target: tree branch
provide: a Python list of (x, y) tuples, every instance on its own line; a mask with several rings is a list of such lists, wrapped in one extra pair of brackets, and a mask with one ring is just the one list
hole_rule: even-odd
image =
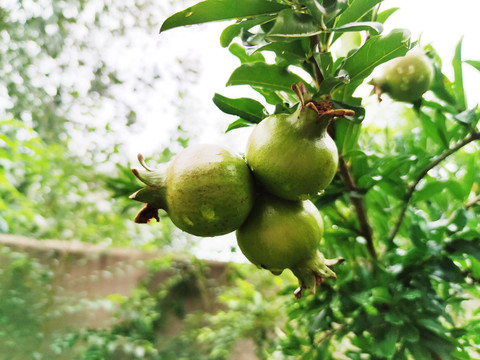
[(454, 147), (450, 148), (446, 151), (437, 157), (432, 160), (422, 171), (417, 177), (413, 183), (408, 187), (408, 191), (405, 197), (403, 205), (400, 211), (399, 216), (391, 233), (389, 237), (389, 244), (391, 245), (400, 228), (410, 201), (419, 183), (428, 173), (432, 169), (448, 157), (456, 152), (468, 144), (476, 140), (480, 140), (480, 132), (473, 132), (463, 140), (457, 143)]
[(467, 209), (473, 206), (477, 203), (480, 202), (480, 195), (478, 195), (471, 200), (466, 203), (465, 206)]
[[(376, 251), (373, 243), (373, 239), (371, 229), (369, 225), (366, 211), (364, 203), (363, 198), (351, 195), (350, 199), (353, 205), (359, 221), (360, 222), (361, 234), (366, 240), (367, 249), (369, 253), (373, 259), (377, 259)], [(339, 171), (346, 188), (350, 192), (354, 192), (359, 191), (357, 187), (348, 165), (343, 157), (341, 157), (339, 163)]]

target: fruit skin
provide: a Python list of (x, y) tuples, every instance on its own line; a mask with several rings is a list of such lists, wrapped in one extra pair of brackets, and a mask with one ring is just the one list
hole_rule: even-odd
[(425, 92), (430, 88), (433, 77), (433, 70), (429, 59), (423, 54), (419, 52), (411, 52), (405, 56), (391, 60), (384, 65), (383, 74), (373, 79), (374, 85), (378, 86), (381, 92), (385, 92), (394, 100), (405, 102), (414, 102), (420, 100)]
[(239, 228), (248, 216), (253, 205), (255, 190), (252, 176), (245, 162), (242, 158), (219, 146), (206, 144), (192, 146), (184, 150), (173, 158), (171, 162), (157, 170), (148, 169), (140, 157), (139, 160), (146, 169), (132, 169), (133, 173), (148, 186), (136, 192), (131, 198), (148, 204), (139, 213), (136, 218), (136, 222), (146, 223), (152, 218), (158, 218), (158, 208), (166, 211), (174, 224), (183, 231), (198, 236), (215, 236), (229, 233)]
[(280, 274), (284, 269), (289, 268), (298, 277), (300, 286), (295, 295), (300, 298), (302, 289), (308, 289), (315, 290), (315, 285), (319, 285), (324, 278), (331, 277), (336, 278), (335, 274), (326, 264), (333, 265), (340, 260), (326, 260), (318, 250), (319, 244), (323, 236), (324, 226), (320, 213), (313, 203), (309, 201), (288, 201), (267, 193), (259, 195), (247, 220), (236, 232), (237, 242), (242, 252), (248, 260), (259, 267), (267, 269), (276, 275)]
[(338, 164), (338, 153), (335, 143), (326, 131), (331, 117), (323, 118), (312, 108), (300, 104), (294, 114), (283, 114), (273, 115), (263, 120), (256, 125), (248, 141), (246, 153), (246, 160), (256, 179), (266, 190), (282, 198), (289, 200), (305, 200), (310, 198), (326, 188), (332, 180), (336, 172)]

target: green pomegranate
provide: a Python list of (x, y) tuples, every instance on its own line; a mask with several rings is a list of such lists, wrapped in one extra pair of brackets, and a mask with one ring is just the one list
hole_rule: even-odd
[(236, 232), (237, 242), (242, 252), (248, 260), (257, 266), (271, 271), (274, 275), (279, 275), (284, 269), (289, 268), (299, 280), (299, 287), (295, 293), (296, 297), (300, 298), (302, 294), (302, 289), (309, 289), (315, 292), (315, 286), (321, 284), (324, 278), (336, 277), (335, 273), (329, 268), (340, 261), (341, 259), (326, 260), (322, 254), (317, 250), (323, 235), (324, 225), (319, 211), (311, 201), (291, 201), (282, 199), (270, 194), (264, 193), (259, 195), (247, 220)]
[(384, 65), (382, 74), (373, 79), (373, 84), (378, 88), (380, 93), (387, 93), (393, 100), (405, 102), (414, 102), (420, 100), (425, 92), (430, 88), (433, 76), (433, 70), (429, 59), (423, 54), (419, 52), (411, 52), (405, 56), (391, 60)]
[(239, 228), (247, 217), (253, 205), (254, 199), (254, 183), (250, 172), (244, 160), (240, 157), (221, 147), (214, 145), (196, 145), (185, 149), (173, 158), (171, 162), (156, 170), (149, 169), (145, 164), (140, 154), (138, 158), (144, 169), (132, 169), (133, 173), (148, 186), (133, 194), (130, 198), (146, 203), (143, 209), (137, 214), (135, 221), (139, 223), (145, 223), (154, 218), (159, 220), (158, 209), (165, 210), (174, 224), (183, 231), (198, 236), (214, 236), (229, 233)]
[(249, 138), (246, 153), (246, 160), (256, 179), (266, 190), (282, 198), (289, 200), (306, 200), (324, 190), (331, 182), (337, 170), (338, 162), (338, 153), (335, 143), (326, 131), (333, 117), (338, 116), (352, 115), (354, 111), (344, 110), (332, 110), (330, 101), (313, 102), (304, 87), (301, 83), (300, 86), (293, 85), (300, 99), (300, 103), (293, 114), (279, 114), (268, 117), (255, 126)]

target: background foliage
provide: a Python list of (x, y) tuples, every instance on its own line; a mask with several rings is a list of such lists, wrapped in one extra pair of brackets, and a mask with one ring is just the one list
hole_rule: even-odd
[[(144, 284), (129, 299), (112, 297), (108, 300), (118, 307), (118, 324), (107, 330), (79, 329), (52, 335), (44, 325), (54, 316), (49, 311), (52, 299), (49, 270), (25, 255), (2, 249), (0, 318), (5, 355), (16, 350), (20, 342), (30, 344), (21, 351), (47, 350), (34, 353), (37, 359), (68, 355), (81, 359), (132, 358), (160, 359), (179, 358), (229, 359), (238, 339), (252, 339), (260, 359), (298, 359), (473, 359), (479, 357), (480, 206), (478, 104), (467, 104), (463, 83), (463, 66), (480, 67), (476, 59), (463, 59), (460, 40), (447, 65), (430, 45), (425, 47), (436, 69), (432, 88), (419, 103), (398, 105), (384, 95), (382, 120), (366, 123), (368, 97), (360, 95), (375, 68), (391, 58), (403, 55), (416, 44), (405, 29), (397, 29), (385, 35), (381, 29), (395, 9), (377, 10), (381, 1), (237, 1), (238, 6), (225, 6), (226, 1), (208, 0), (174, 15), (163, 23), (162, 30), (210, 21), (239, 19), (220, 34), (220, 43), (241, 61), (228, 80), (228, 86), (249, 85), (260, 97), (231, 99), (221, 94), (212, 95), (219, 110), (236, 116), (227, 131), (257, 123), (270, 113), (289, 112), (296, 101), (290, 85), (302, 81), (320, 95), (330, 94), (335, 106), (355, 109), (356, 117), (337, 121), (331, 130), (341, 154), (339, 172), (326, 192), (314, 200), (324, 217), (327, 229), (321, 249), (327, 257), (343, 256), (347, 261), (336, 268), (338, 281), (325, 283), (315, 295), (309, 294), (298, 302), (292, 297), (293, 283), (290, 273), (277, 278), (249, 267), (233, 267), (231, 287), (223, 288), (219, 298), (223, 309), (213, 314), (182, 314), (182, 300), (171, 301), (170, 294), (185, 294), (185, 284), (200, 284), (204, 279), (201, 262), (192, 261), (187, 268), (166, 260), (151, 263), (152, 272), (168, 266), (178, 270), (168, 283), (156, 290)], [(119, 37), (138, 21), (151, 21), (148, 2), (139, 2), (123, 21), (115, 15), (124, 11), (130, 2), (92, 4), (84, 1), (54, 1), (46, 5), (18, 1), (1, 7), (0, 44), (5, 55), (0, 57), (4, 114), (0, 126), (0, 231), (44, 238), (57, 238), (126, 245), (163, 246), (171, 241), (172, 228), (168, 221), (141, 229), (131, 222), (134, 210), (125, 199), (137, 186), (126, 165), (112, 166), (122, 147), (114, 136), (125, 128), (135, 128), (136, 105), (125, 101), (106, 122), (77, 121), (80, 112), (92, 121), (125, 84), (122, 73), (102, 57), (104, 43), (95, 48), (87, 35), (97, 28), (113, 26), (112, 37)], [(186, 317), (183, 333), (165, 344), (156, 335), (164, 325), (167, 311)], [(72, 151), (87, 132), (106, 139), (83, 152)], [(87, 74), (85, 83), (68, 83), (68, 71)], [(167, 160), (172, 152), (165, 150), (155, 161)], [(93, 50), (93, 64), (82, 57)], [(331, 50), (334, 46), (342, 49), (341, 56)], [(17, 312), (28, 303), (30, 312)], [(446, 67), (453, 76), (444, 75)], [(117, 19), (111, 26), (110, 16)]]

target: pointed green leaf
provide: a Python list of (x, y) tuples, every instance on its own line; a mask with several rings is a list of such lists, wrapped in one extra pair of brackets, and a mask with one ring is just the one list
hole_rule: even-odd
[(291, 9), (287, 9), (281, 11), (278, 15), (272, 28), (267, 34), (267, 39), (273, 41), (292, 40), (304, 37), (308, 37), (319, 34), (324, 30), (316, 23), (312, 16), (302, 13), (297, 12)]
[(465, 169), (466, 170), (461, 182), (463, 186), (464, 190), (464, 200), (466, 200), (470, 194), (474, 185), (476, 176), (477, 169), (476, 164), (475, 157), (472, 156), (468, 158)]
[(235, 121), (231, 123), (230, 123), (225, 132), (226, 133), (232, 130), (244, 127), (248, 127), (253, 125), (255, 125), (250, 122), (240, 118)]
[(334, 63), (333, 62), (333, 58), (331, 52), (323, 52), (317, 53), (318, 52), (314, 53), (314, 58), (321, 73), (324, 78), (325, 79), (331, 76), (333, 73), (334, 68), (333, 67)]
[(386, 22), (389, 17), (399, 9), (398, 7), (394, 7), (396, 8), (391, 8), (383, 11), (378, 14), (375, 20), (383, 24)]
[(461, 53), (463, 37), (457, 44), (452, 62), (454, 73), (454, 79), (453, 88), (455, 95), (458, 106), (459, 105), (460, 109), (465, 110), (467, 107), (465, 95), (464, 90), (463, 78), (462, 59)]
[(475, 107), (464, 111), (459, 114), (455, 115), (454, 118), (458, 121), (464, 124), (472, 125), (473, 126), (478, 122), (480, 115), (478, 112), (478, 106)]
[(341, 85), (349, 84), (350, 80), (349, 76), (345, 72), (341, 72), (338, 76), (325, 78), (321, 83), (319, 88), (319, 92), (322, 96), (323, 95), (331, 93), (334, 89)]
[(401, 335), (406, 341), (416, 343), (419, 339), (419, 335), (420, 335), (418, 330), (415, 326), (410, 323), (406, 323), (408, 324), (404, 324), (401, 328)]
[(480, 243), (477, 241), (469, 241), (461, 239), (460, 240), (456, 240), (448, 244), (446, 248), (449, 252), (456, 252), (462, 254), (468, 254), (480, 261)]
[(259, 25), (264, 24), (270, 21), (273, 21), (274, 17), (272, 16), (264, 16), (256, 18), (242, 21), (231, 25), (224, 29), (220, 37), (220, 43), (222, 47), (227, 47), (232, 42), (235, 37), (239, 36), (242, 30), (247, 30), (255, 26)]
[(385, 338), (379, 341), (375, 348), (375, 351), (377, 355), (387, 358), (391, 358), (395, 354), (396, 350), (396, 343), (398, 339), (399, 333), (399, 329), (396, 327), (390, 327), (385, 334)]
[(324, 20), (323, 16), (327, 15), (328, 11), (325, 7), (320, 4), (319, 1), (313, 0), (305, 0), (305, 4), (310, 13), (315, 20), (317, 24), (322, 24)]
[(408, 30), (400, 29), (395, 29), (390, 34), (383, 36), (378, 35), (370, 38), (365, 44), (352, 54), (346, 58), (340, 68), (344, 70), (350, 75), (350, 81), (354, 86), (358, 86), (365, 78), (369, 76), (376, 67), (385, 62), (399, 56), (404, 56), (410, 48), (410, 34)]
[[(253, 87), (258, 87), (275, 91), (284, 91), (292, 94), (291, 84), (302, 82), (308, 87), (309, 87), (308, 83), (299, 76), (289, 71), (285, 67), (272, 64), (273, 65), (259, 62), (254, 63), (246, 63), (235, 69), (227, 83), (227, 86), (234, 85), (249, 85)], [(308, 90), (312, 91), (311, 86)]]
[(270, 43), (259, 48), (254, 51), (256, 52), (271, 51), (275, 53), (278, 58), (287, 60), (291, 64), (296, 63), (300, 63), (304, 61), (306, 57), (305, 50), (302, 45), (301, 39), (296, 41), (286, 42), (276, 42)]
[(240, 60), (242, 64), (244, 63), (265, 62), (265, 59), (263, 55), (259, 52), (254, 52), (251, 54), (247, 53), (245, 48), (239, 44), (235, 43), (234, 43), (229, 46), (229, 51)]
[(255, 100), (247, 98), (243, 98), (231, 99), (216, 93), (214, 96), (213, 101), (218, 108), (225, 113), (238, 116), (244, 120), (253, 123), (258, 123), (268, 115), (263, 105), (259, 102)]
[[(338, 27), (351, 23), (359, 22), (372, 8), (384, 0), (354, 0), (346, 9), (342, 14), (338, 16), (335, 26)], [(338, 33), (332, 37), (332, 43), (341, 35)]]
[(472, 66), (479, 71), (480, 71), (480, 61), (471, 60), (467, 60), (464, 62)]
[(375, 35), (380, 34), (383, 30), (383, 25), (379, 22), (358, 22), (354, 23), (351, 23), (340, 26), (333, 28), (328, 29), (326, 30), (334, 32), (338, 33), (349, 32), (361, 31), (366, 30)]
[(437, 144), (443, 147), (445, 146), (444, 137), (442, 137), (436, 123), (430, 118), (430, 116), (422, 112), (419, 113), (419, 118), (424, 131), (422, 132), (424, 133), (426, 137), (431, 139)]
[(456, 106), (456, 101), (451, 91), (452, 85), (450, 81), (442, 72), (439, 64), (434, 64), (434, 74), (432, 84), (430, 90), (434, 93), (437, 98), (446, 102), (451, 105)]
[(162, 25), (160, 31), (161, 32), (177, 27), (204, 23), (216, 21), (250, 18), (260, 16), (273, 15), (284, 9), (289, 7), (272, 1), (256, 0), (206, 0), (173, 15), (166, 19)]
[(412, 355), (414, 360), (431, 360), (432, 358), (431, 354), (428, 348), (427, 348), (420, 342), (410, 342), (406, 345), (409, 351)]

